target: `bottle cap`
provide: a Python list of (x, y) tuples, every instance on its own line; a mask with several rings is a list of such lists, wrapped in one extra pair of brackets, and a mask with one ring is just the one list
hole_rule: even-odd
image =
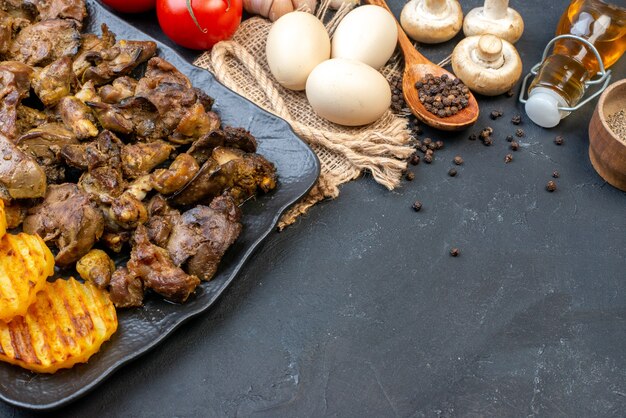
[(525, 110), (530, 119), (536, 124), (545, 128), (551, 128), (559, 124), (561, 119), (569, 114), (558, 110), (559, 106), (568, 106), (567, 102), (556, 92), (550, 89), (543, 87), (537, 87), (530, 91), (528, 99), (525, 105)]

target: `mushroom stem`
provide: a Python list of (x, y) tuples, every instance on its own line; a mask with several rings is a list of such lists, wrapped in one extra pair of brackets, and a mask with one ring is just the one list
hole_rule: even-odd
[(440, 15), (444, 13), (447, 9), (447, 1), (445, 0), (425, 0), (425, 9), (435, 15)]
[(507, 14), (509, 0), (485, 0), (483, 11), (486, 17), (490, 19), (496, 20), (505, 18)]
[(475, 62), (488, 68), (500, 68), (504, 63), (504, 58), (502, 52), (503, 45), (501, 39), (493, 35), (482, 35), (479, 40), (477, 49), (475, 51)]

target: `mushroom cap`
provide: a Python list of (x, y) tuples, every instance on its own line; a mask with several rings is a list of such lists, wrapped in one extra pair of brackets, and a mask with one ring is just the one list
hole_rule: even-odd
[(402, 27), (411, 38), (419, 42), (432, 44), (444, 42), (450, 40), (459, 32), (462, 27), (463, 21), (463, 13), (460, 5), (457, 0), (441, 0), (446, 3), (439, 12), (435, 13), (426, 7), (426, 0), (410, 0), (404, 7), (401, 12), (400, 21)]
[(457, 45), (453, 52), (451, 61), (453, 70), (457, 77), (474, 92), (488, 96), (494, 96), (504, 93), (512, 88), (520, 78), (522, 71), (522, 63), (518, 53), (512, 44), (493, 35), (483, 35), (465, 38)]
[(511, 8), (507, 8), (506, 16), (501, 19), (491, 19), (486, 16), (484, 12), (484, 7), (479, 7), (472, 10), (467, 14), (463, 23), (463, 31), (466, 37), (488, 34), (493, 34), (506, 41), (513, 43), (517, 42), (522, 35), (524, 28), (524, 23), (520, 14), (515, 10)]

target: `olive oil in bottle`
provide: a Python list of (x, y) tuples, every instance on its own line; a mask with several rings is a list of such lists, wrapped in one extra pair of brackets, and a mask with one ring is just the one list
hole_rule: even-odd
[[(585, 93), (586, 83), (594, 78), (601, 68), (594, 50), (578, 39), (564, 38), (556, 41), (551, 55), (546, 58), (528, 89), (528, 98), (526, 102), (526, 112), (533, 122), (547, 128), (555, 126), (571, 112), (559, 110), (559, 107), (575, 107)], [(605, 68), (611, 67), (626, 51), (626, 8), (621, 7), (598, 0), (574, 0), (560, 19), (557, 30), (557, 35), (572, 35), (586, 40), (595, 47)]]

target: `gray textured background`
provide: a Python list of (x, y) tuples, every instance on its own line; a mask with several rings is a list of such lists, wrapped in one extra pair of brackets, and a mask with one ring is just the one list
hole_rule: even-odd
[[(179, 329), (160, 348), (125, 367), (88, 396), (53, 415), (67, 417), (193, 417), (211, 416), (300, 417), (474, 416), (623, 417), (626, 410), (626, 194), (604, 183), (589, 164), (587, 126), (594, 105), (586, 107), (552, 130), (537, 129), (524, 116), (522, 146), (510, 164), (503, 164), (508, 151), (504, 138), (516, 129), (508, 120), (523, 110), (514, 98), (499, 97), (479, 100), (483, 114), (475, 129), (455, 135), (426, 131), (427, 135), (446, 142), (432, 165), (415, 167), (416, 180), (391, 193), (367, 177), (343, 187), (340, 199), (319, 205), (286, 232), (273, 234), (213, 309)], [(525, 18), (527, 29), (518, 46), (527, 71), (538, 59), (568, 1), (512, 1)], [(490, 148), (467, 140), (468, 134), (488, 125), (495, 127), (494, 144)], [(435, 47), (422, 47), (423, 54), (437, 62), (453, 50), (454, 41)], [(543, 189), (555, 168), (561, 173), (556, 193), (550, 194)], [(445, 175), (458, 153), (466, 160), (455, 179)], [(27, 417), (31, 414), (0, 403), (0, 416)], [(614, 67), (615, 81), (626, 76), (625, 58)], [(505, 116), (494, 123), (487, 116), (491, 109), (504, 109)], [(139, 22), (149, 32), (156, 33), (155, 17)], [(410, 207), (415, 198), (422, 201), (425, 209), (415, 214)], [(557, 133), (565, 136), (565, 145), (558, 147), (551, 141)], [(447, 255), (451, 245), (462, 249), (458, 259)], [(391, 7), (398, 16), (403, 2), (392, 0)], [(480, 2), (461, 1), (466, 12)]]

